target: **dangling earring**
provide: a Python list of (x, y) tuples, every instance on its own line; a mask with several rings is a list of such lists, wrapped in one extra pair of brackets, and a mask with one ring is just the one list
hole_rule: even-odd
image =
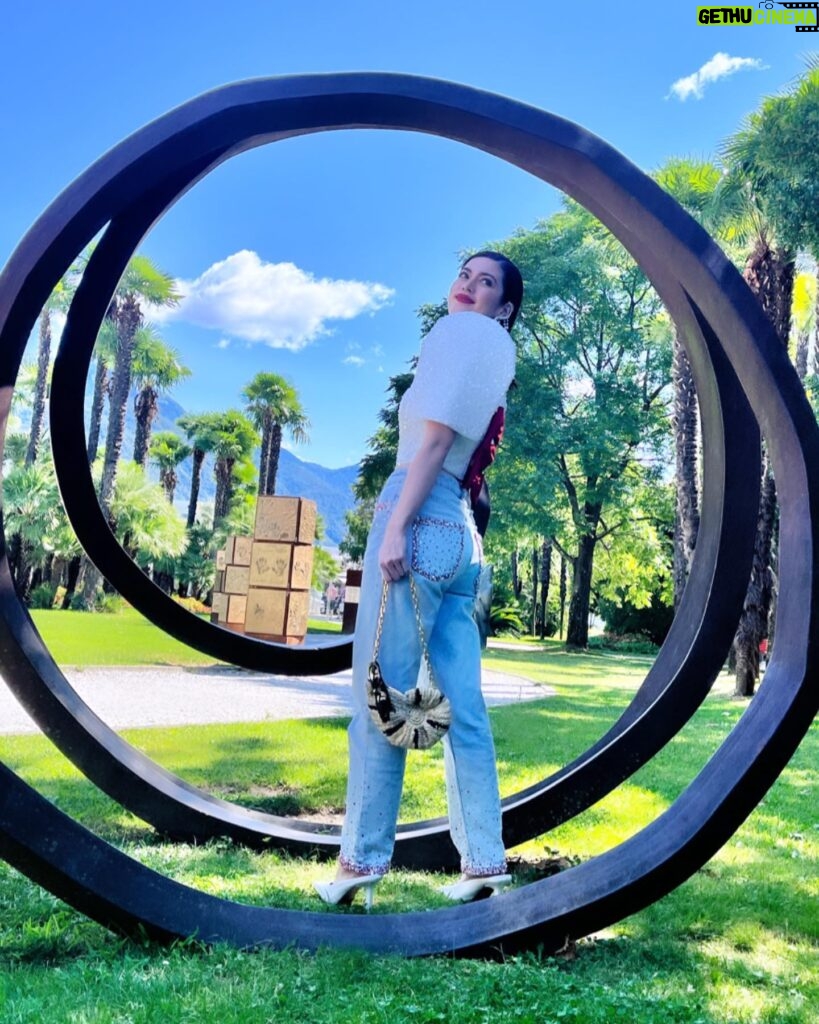
[(510, 329), (510, 319), (507, 315), (507, 317), (501, 317), (497, 318), (497, 321), (503, 329), (504, 328), (508, 332)]

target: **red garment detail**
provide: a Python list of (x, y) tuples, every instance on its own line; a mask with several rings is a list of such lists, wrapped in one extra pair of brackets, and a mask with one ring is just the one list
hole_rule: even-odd
[(474, 507), (482, 488), (485, 471), (494, 460), (504, 432), (505, 414), (504, 408), (500, 406), (496, 411), (491, 419), (485, 435), (472, 454), (465, 474), (461, 481), (461, 486), (469, 491), (471, 503)]

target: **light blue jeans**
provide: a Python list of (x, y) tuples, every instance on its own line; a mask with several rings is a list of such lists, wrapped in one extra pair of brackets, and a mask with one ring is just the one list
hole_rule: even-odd
[[(467, 496), (453, 476), (442, 471), (409, 530), (408, 546), (435, 682), (452, 703), (452, 724), (443, 741), (450, 830), (465, 873), (476, 875), (503, 873), (506, 863), (501, 834), (501, 816), (494, 746), (487, 712), (481, 689), (480, 642), (473, 611), (481, 562), (481, 546)], [(383, 873), (388, 870), (393, 850), (407, 751), (391, 745), (372, 722), (366, 703), (367, 670), (372, 657), (382, 584), (378, 555), (385, 528), (405, 480), (406, 471), (398, 468), (387, 481), (378, 500), (365, 556), (353, 652), (353, 682), (355, 713), (349, 728), (349, 770), (345, 819), (341, 837), (340, 862), (344, 868), (360, 873)], [(383, 676), (389, 685), (404, 691), (416, 685), (423, 656), (407, 577), (390, 585), (379, 656)]]

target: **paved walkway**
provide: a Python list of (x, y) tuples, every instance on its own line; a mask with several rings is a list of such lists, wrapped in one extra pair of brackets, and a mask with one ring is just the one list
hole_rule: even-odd
[[(351, 670), (328, 676), (296, 677), (257, 673), (223, 666), (204, 668), (135, 667), (66, 669), (65, 673), (71, 684), (94, 712), (113, 728), (142, 727), (338, 716), (351, 713)], [(554, 696), (553, 690), (520, 677), (483, 669), (483, 688), (488, 705), (493, 706)], [(39, 730), (6, 686), (0, 683), (0, 734), (29, 733)]]

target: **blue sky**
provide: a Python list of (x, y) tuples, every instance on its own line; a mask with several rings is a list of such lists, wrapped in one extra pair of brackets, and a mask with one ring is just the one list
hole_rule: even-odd
[[(575, 2), (563, 5), (537, 0), (390, 3), (263, 0), (149, 0), (125, 6), (94, 0), (62, 4), (35, 0), (5, 6), (0, 44), (0, 196), (0, 263), (4, 263), (26, 230), (53, 198), (102, 153), (147, 122), (204, 91), (241, 79), (310, 72), (395, 71), (447, 79), (505, 95), (570, 118), (607, 140), (643, 169), (652, 170), (673, 155), (710, 156), (763, 98), (787, 85), (803, 68), (803, 57), (818, 38), (785, 25), (699, 26), (694, 2)], [(448, 141), (410, 133), (352, 130), (304, 137), (253, 150), (223, 165), (180, 200), (144, 240), (141, 250), (180, 281), (186, 300), (160, 331), (194, 373), (173, 395), (190, 412), (241, 405), (241, 389), (261, 368), (284, 374), (297, 386), (312, 424), (311, 442), (294, 450), (301, 457), (333, 468), (358, 462), (374, 429), (389, 375), (402, 371), (418, 345), (417, 306), (443, 297), (457, 268), (455, 253), (501, 239), (558, 209), (559, 192), (496, 159)]]

